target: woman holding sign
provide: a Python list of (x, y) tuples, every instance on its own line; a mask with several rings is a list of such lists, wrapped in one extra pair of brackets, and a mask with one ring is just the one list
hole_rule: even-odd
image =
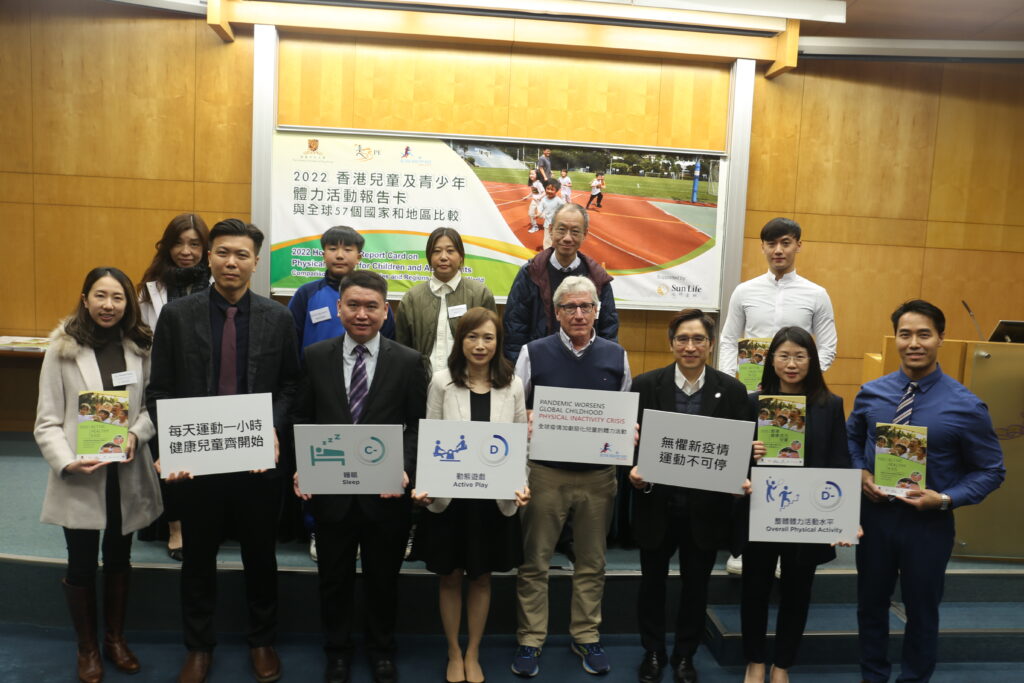
[[(743, 551), (744, 560), (741, 611), (743, 645), (747, 664), (744, 683), (764, 683), (766, 663), (766, 635), (769, 603), (776, 566), (781, 557), (781, 593), (775, 639), (775, 655), (770, 677), (771, 683), (788, 682), (788, 669), (794, 664), (806, 622), (816, 565), (835, 559), (834, 547), (823, 544), (748, 542)], [(758, 415), (758, 399), (762, 396), (798, 396), (806, 398), (806, 417), (799, 420), (805, 424), (804, 446), (794, 457), (802, 457), (804, 466), (846, 468), (851, 466), (847, 443), (842, 399), (829, 391), (823, 377), (816, 346), (810, 334), (801, 328), (791, 326), (780, 329), (773, 339), (767, 353), (761, 391), (750, 395), (751, 415)], [(760, 460), (766, 450), (762, 442), (756, 440), (754, 460)], [(744, 535), (748, 527), (746, 516), (741, 517)]]
[[(103, 673), (97, 636), (96, 575), (98, 553), (102, 546), (104, 583), (103, 608), (106, 629), (102, 654), (124, 673), (136, 673), (140, 664), (125, 642), (123, 629), (129, 581), (131, 533), (151, 523), (163, 511), (158, 481), (150, 457), (138, 454), (155, 431), (146, 409), (143, 392), (148, 376), (151, 331), (142, 321), (135, 291), (129, 278), (117, 268), (95, 268), (87, 274), (74, 312), (51, 333), (40, 376), (39, 396), (34, 434), (38, 447), (51, 468), (40, 521), (63, 526), (68, 550), (68, 566), (63, 586), (78, 639), (78, 677), (83, 682), (101, 681)], [(128, 436), (123, 445), (124, 460), (118, 461), (78, 455), (80, 392), (127, 391)]]
[[(413, 491), (413, 500), (430, 511), (420, 521), (415, 539), (416, 555), (425, 560), (427, 568), (440, 576), (439, 601), (442, 621), (448, 645), (447, 681), (481, 683), (484, 676), (479, 660), (479, 647), (489, 611), (491, 572), (508, 571), (522, 563), (522, 539), (517, 509), (527, 504), (530, 496), (528, 488), (515, 491), (515, 500), (431, 499), (428, 491)], [(523, 383), (514, 375), (511, 363), (502, 355), (502, 328), (497, 313), (478, 306), (462, 315), (455, 333), (455, 343), (445, 369), (434, 374), (428, 390), (426, 418), (468, 421), (527, 422)], [(464, 655), (459, 643), (463, 574), (469, 577), (467, 601), (468, 642)]]

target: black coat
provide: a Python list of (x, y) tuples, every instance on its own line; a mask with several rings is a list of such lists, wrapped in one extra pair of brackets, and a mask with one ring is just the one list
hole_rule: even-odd
[[(719, 549), (730, 548), (732, 544), (734, 498), (731, 494), (693, 489), (685, 489), (691, 504), (690, 520), (692, 535), (699, 547), (706, 549)], [(707, 366), (700, 410), (702, 416), (740, 420), (750, 420), (746, 389), (738, 380)], [(665, 534), (670, 487), (666, 485), (654, 485), (648, 493), (634, 491), (633, 520), (633, 536), (642, 549), (658, 548)], [(675, 364), (639, 375), (633, 382), (632, 389), (640, 394), (638, 420), (642, 426), (643, 410), (648, 409), (672, 412), (676, 410)], [(754, 425), (750, 426), (750, 436), (753, 441)]]

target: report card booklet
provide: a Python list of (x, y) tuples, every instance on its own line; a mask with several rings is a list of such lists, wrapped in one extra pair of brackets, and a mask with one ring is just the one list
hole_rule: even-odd
[(737, 377), (742, 382), (749, 392), (757, 392), (760, 388), (767, 351), (771, 343), (771, 338), (746, 338), (738, 340), (737, 346)]
[(81, 459), (96, 459), (106, 461), (122, 461), (126, 459), (126, 454), (129, 425), (128, 391), (79, 392), (79, 400), (76, 455)]
[(761, 395), (758, 399), (757, 439), (765, 444), (768, 453), (758, 460), (758, 465), (803, 466), (806, 416), (806, 396)]
[(874, 477), (876, 485), (888, 494), (903, 497), (911, 490), (921, 490), (926, 489), (927, 427), (884, 423), (876, 423), (876, 432)]

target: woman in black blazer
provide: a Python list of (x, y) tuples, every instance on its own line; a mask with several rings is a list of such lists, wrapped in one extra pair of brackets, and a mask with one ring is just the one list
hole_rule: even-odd
[[(747, 542), (743, 552), (744, 560), (741, 611), (743, 645), (747, 666), (744, 683), (764, 683), (767, 656), (766, 641), (769, 602), (776, 565), (781, 559), (780, 602), (776, 628), (774, 661), (771, 671), (770, 683), (788, 683), (788, 670), (794, 663), (807, 619), (812, 585), (817, 565), (831, 561), (836, 555), (834, 548), (828, 544)], [(759, 395), (799, 395), (807, 397), (803, 455), (805, 467), (850, 468), (851, 462), (848, 451), (842, 398), (829, 392), (823, 377), (814, 340), (808, 332), (796, 326), (782, 327), (774, 337), (768, 350), (760, 391), (749, 396), (751, 419), (757, 419)], [(766, 450), (759, 440), (755, 445), (754, 464)]]

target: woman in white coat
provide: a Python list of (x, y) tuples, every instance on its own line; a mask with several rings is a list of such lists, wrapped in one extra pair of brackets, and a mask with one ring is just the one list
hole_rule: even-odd
[[(440, 576), (439, 599), (442, 622), (448, 643), (447, 682), (484, 682), (484, 676), (479, 660), (479, 648), (489, 610), (491, 572), (508, 571), (522, 563), (522, 540), (517, 508), (529, 503), (529, 488), (515, 491), (516, 498), (507, 500), (455, 499), (431, 499), (428, 491), (413, 491), (413, 501), (426, 506), (428, 511), (420, 520), (415, 539), (415, 554), (426, 562), (427, 568)], [(460, 318), (447, 368), (434, 374), (428, 392), (426, 418), (466, 421), (527, 422), (523, 384), (514, 374), (511, 364), (502, 354), (502, 327), (497, 314), (487, 308), (477, 307), (469, 310)], [(468, 641), (464, 655), (459, 644), (463, 574), (468, 575), (467, 615)]]
[[(68, 566), (63, 586), (78, 639), (78, 677), (86, 683), (102, 680), (103, 671), (97, 635), (96, 576), (99, 551), (102, 546), (104, 583), (103, 609), (106, 629), (102, 653), (120, 670), (131, 674), (139, 670), (139, 662), (124, 641), (124, 621), (130, 571), (131, 534), (156, 519), (162, 510), (158, 479), (145, 445), (155, 432), (145, 406), (144, 391), (148, 378), (152, 332), (141, 320), (135, 290), (126, 274), (115, 268), (95, 268), (86, 276), (75, 312), (60, 323), (51, 334), (41, 371), (34, 437), (50, 469), (40, 521), (63, 527), (68, 553)], [(77, 457), (77, 433), (81, 408), (80, 391), (116, 391), (128, 391), (128, 435), (123, 446), (125, 461), (113, 462)]]

